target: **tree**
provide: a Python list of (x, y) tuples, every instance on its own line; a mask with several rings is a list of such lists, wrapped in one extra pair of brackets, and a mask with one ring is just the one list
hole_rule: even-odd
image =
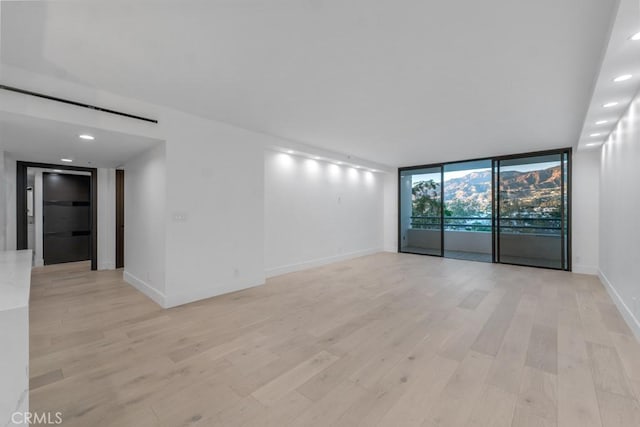
[(441, 203), (439, 199), (440, 197), (439, 184), (432, 179), (425, 181), (420, 181), (414, 184), (412, 188), (412, 197), (413, 201), (412, 206), (412, 216), (440, 216)]

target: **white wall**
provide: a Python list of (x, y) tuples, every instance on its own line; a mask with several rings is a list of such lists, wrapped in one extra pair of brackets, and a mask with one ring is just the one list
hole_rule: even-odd
[(273, 138), (225, 124), (173, 111), (166, 116), (167, 160), (167, 204), (169, 219), (167, 226), (167, 306), (173, 306), (254, 286), (264, 284), (264, 222), (263, 184), (264, 170), (263, 145), (273, 143)]
[(116, 213), (115, 200), (115, 169), (99, 168), (97, 172), (97, 197), (98, 214), (97, 223), (97, 238), (98, 242), (97, 253), (97, 264), (98, 270), (106, 270), (115, 269), (115, 235), (116, 231), (115, 222)]
[(6, 231), (7, 233), (6, 204), (7, 200), (5, 186), (6, 188), (5, 165), (5, 152), (0, 149), (0, 200), (3, 204), (0, 204), (0, 251), (6, 250)]
[(640, 227), (637, 222), (640, 206), (640, 97), (636, 97), (610, 137), (602, 149), (600, 184), (600, 264), (600, 276), (627, 321), (632, 327), (637, 337), (640, 337)]
[(396, 170), (395, 172), (385, 174), (384, 179), (384, 250), (390, 252), (397, 252), (398, 246), (398, 175)]
[(10, 153), (5, 152), (4, 156), (5, 198), (6, 204), (2, 207), (5, 212), (5, 250), (15, 250), (17, 246), (16, 198), (16, 159), (13, 158)]
[[(383, 250), (383, 236), (384, 174), (370, 172), (266, 149), (264, 181), (265, 267), (267, 277)], [(262, 216), (255, 216), (254, 221), (262, 221)]]
[(574, 152), (572, 166), (572, 272), (595, 275), (598, 271), (599, 237), (600, 167), (600, 150), (584, 150)]
[(165, 304), (165, 255), (166, 178), (165, 149), (164, 145), (159, 145), (135, 157), (125, 164), (125, 223), (124, 260), (125, 268), (124, 277), (127, 282), (131, 284), (161, 305)]

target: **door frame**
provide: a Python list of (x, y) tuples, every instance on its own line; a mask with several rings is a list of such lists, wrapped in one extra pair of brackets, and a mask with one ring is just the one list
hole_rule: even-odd
[(68, 165), (63, 165), (42, 163), (21, 161), (16, 161), (16, 224), (17, 250), (28, 249), (28, 232), (27, 203), (25, 189), (27, 185), (27, 170), (29, 167), (36, 168), (89, 172), (91, 176), (90, 196), (91, 210), (91, 232), (90, 236), (91, 270), (97, 270), (97, 214), (98, 210), (97, 203), (97, 169)]
[(116, 269), (124, 267), (124, 234), (125, 220), (124, 216), (125, 206), (124, 193), (125, 171), (122, 169), (116, 169), (115, 174), (115, 181), (116, 189), (115, 193), (116, 217), (116, 233), (115, 240), (116, 244), (115, 265)]
[[(403, 167), (398, 168), (397, 177), (397, 249), (398, 253), (405, 253), (429, 256), (444, 257), (444, 222), (441, 220), (441, 255), (406, 252), (402, 251), (401, 228), (401, 180), (402, 172), (420, 169), (441, 167), (441, 200), (444, 205), (444, 185), (443, 174), (445, 165), (452, 164), (486, 160), (492, 161), (492, 262), (513, 265), (521, 265), (501, 262), (498, 258), (500, 248), (498, 238), (500, 227), (496, 211), (500, 201), (495, 187), (499, 174), (499, 167), (500, 161), (546, 155), (561, 154), (563, 161), (566, 154), (567, 167), (566, 180), (563, 179), (562, 188), (566, 187), (567, 198), (566, 203), (566, 211), (561, 214), (563, 223), (566, 217), (566, 223), (562, 226), (566, 228), (566, 241), (563, 250), (563, 255), (566, 247), (566, 268), (560, 268), (537, 266), (535, 268), (542, 268), (566, 271), (572, 271), (572, 169), (573, 151), (571, 147), (498, 156), (485, 157)], [(444, 209), (441, 209), (442, 217)], [(564, 232), (561, 237), (564, 239)], [(564, 202), (562, 206), (564, 210)]]

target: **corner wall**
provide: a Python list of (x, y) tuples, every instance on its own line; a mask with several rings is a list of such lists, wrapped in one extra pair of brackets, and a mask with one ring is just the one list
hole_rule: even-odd
[(572, 269), (574, 273), (578, 273), (594, 275), (598, 274), (599, 242), (599, 234), (600, 174), (600, 150), (582, 150), (574, 152), (572, 162)]
[(599, 275), (618, 307), (638, 338), (640, 338), (640, 227), (637, 222), (640, 208), (640, 97), (636, 96), (628, 110), (620, 121), (602, 149), (600, 183), (600, 268)]
[[(265, 269), (267, 277), (377, 252), (383, 250), (383, 219), (384, 175), (270, 150), (266, 150), (264, 156), (265, 169), (264, 178)], [(257, 222), (263, 218), (256, 217)]]
[(166, 174), (165, 155), (165, 146), (162, 144), (143, 153), (128, 161), (125, 166), (125, 264), (124, 279), (130, 284), (148, 296), (161, 306), (165, 306), (165, 229), (166, 193), (165, 178)]
[(167, 231), (166, 275), (167, 306), (174, 306), (259, 285), (264, 284), (264, 153), (264, 146), (278, 141), (265, 135), (175, 111), (160, 118), (161, 123), (165, 123), (167, 151)]

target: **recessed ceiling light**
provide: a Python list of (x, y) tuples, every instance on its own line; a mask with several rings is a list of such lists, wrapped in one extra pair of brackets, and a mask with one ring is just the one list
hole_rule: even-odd
[(625, 74), (617, 77), (612, 81), (617, 82), (623, 82), (628, 80), (632, 78), (633, 76), (629, 74)]
[(316, 160), (320, 160), (320, 157), (316, 156), (313, 158)]
[(618, 102), (610, 102), (603, 105), (604, 108), (608, 108), (613, 107), (618, 105)]
[(605, 124), (609, 122), (608, 120), (601, 120), (599, 121), (598, 121), (594, 124), (598, 125), (602, 125)]
[(594, 133), (589, 135), (591, 136), (589, 137), (596, 137), (601, 136), (601, 133)]
[(64, 158), (59, 159), (63, 162), (67, 162), (69, 163), (74, 161), (72, 159)]
[(87, 134), (83, 134), (79, 135), (79, 138), (85, 140), (94, 140), (95, 138), (94, 136)]
[(630, 37), (630, 40), (637, 41), (639, 41), (640, 39), (640, 32), (636, 33)]
[(295, 152), (292, 150), (287, 150), (288, 155), (289, 154), (293, 154)]
[(588, 143), (590, 144), (586, 144), (586, 146), (597, 146), (602, 144), (600, 143)]
[(354, 166), (359, 169), (360, 168), (362, 167), (359, 165)]
[(59, 169), (54, 169), (53, 172), (58, 173), (62, 173), (63, 171)]
[(338, 161), (337, 163), (338, 165), (342, 165), (344, 163), (342, 161)]

